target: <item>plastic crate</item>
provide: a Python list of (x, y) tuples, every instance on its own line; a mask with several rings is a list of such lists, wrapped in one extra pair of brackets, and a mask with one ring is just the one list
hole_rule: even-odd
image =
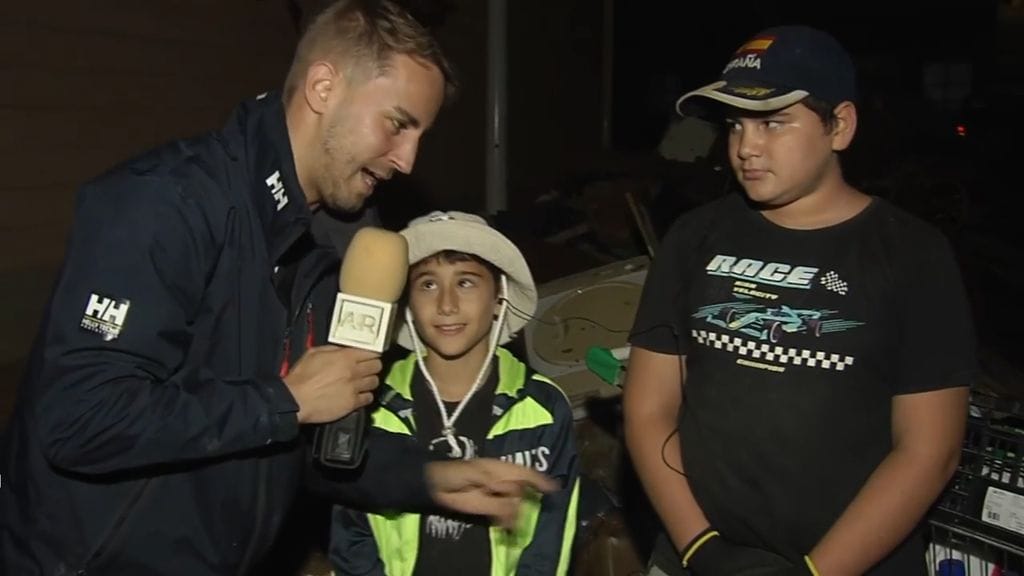
[(940, 497), (931, 517), (942, 525), (1002, 546), (1011, 550), (1024, 550), (1024, 421), (1020, 403), (972, 393), (971, 406), (959, 466), (946, 489)]
[[(954, 525), (948, 525), (932, 518), (927, 534), (928, 544), (926, 551), (926, 560), (930, 574), (962, 574), (966, 576), (1024, 576), (1024, 550), (1015, 547), (1004, 542), (990, 539), (963, 529)], [(942, 570), (942, 564), (956, 563), (962, 566), (960, 570)]]

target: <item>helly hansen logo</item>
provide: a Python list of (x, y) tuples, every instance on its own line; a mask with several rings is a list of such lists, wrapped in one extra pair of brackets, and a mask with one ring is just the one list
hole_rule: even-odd
[(105, 341), (116, 339), (120, 334), (126, 320), (130, 305), (130, 301), (126, 299), (113, 299), (91, 293), (80, 326), (84, 329), (101, 335)]
[(288, 198), (282, 181), (279, 169), (269, 176), (265, 181), (270, 189), (274, 199), (276, 202), (276, 208), (278, 212), (288, 204)]

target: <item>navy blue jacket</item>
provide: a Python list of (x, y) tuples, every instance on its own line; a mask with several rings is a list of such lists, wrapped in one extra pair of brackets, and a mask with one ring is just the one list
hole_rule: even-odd
[[(296, 419), (297, 405), (279, 375), (288, 342), (330, 311), (312, 311), (309, 293), (319, 276), (338, 269), (333, 250), (315, 257), (302, 253), (298, 240), (309, 232), (310, 213), (297, 179), (279, 94), (273, 94), (242, 104), (222, 130), (164, 146), (99, 176), (79, 191), (66, 257), (40, 330), (4, 441), (0, 470), (0, 573), (16, 575), (115, 574), (244, 575), (269, 547), (301, 483), (308, 453)], [(375, 459), (372, 447), (362, 474), (327, 482), (317, 473), (314, 480), (338, 499), (372, 507), (426, 502), (422, 473), (409, 473), (409, 452), (395, 459), (389, 449)], [(298, 262), (293, 280), (282, 290), (279, 271), (289, 259)], [(403, 473), (392, 473), (392, 464), (404, 457)], [(302, 353), (292, 348), (291, 361)]]

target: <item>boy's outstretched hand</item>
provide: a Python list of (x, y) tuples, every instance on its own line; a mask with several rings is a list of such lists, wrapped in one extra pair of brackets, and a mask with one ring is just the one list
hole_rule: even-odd
[(546, 493), (558, 489), (557, 483), (550, 478), (529, 468), (495, 459), (479, 458), (470, 460), (433, 462), (426, 465), (426, 481), (432, 497), (439, 505), (461, 513), (486, 516), (502, 527), (511, 528), (515, 526), (522, 497), (532, 491)]

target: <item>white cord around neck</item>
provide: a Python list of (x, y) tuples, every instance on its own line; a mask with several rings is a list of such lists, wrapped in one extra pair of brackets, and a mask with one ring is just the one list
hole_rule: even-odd
[(463, 458), (462, 450), (454, 435), (455, 429), (455, 423), (473, 395), (481, 388), (493, 359), (497, 344), (503, 330), (508, 303), (507, 296), (508, 291), (506, 275), (502, 274), (500, 280), (502, 290), (500, 299), (502, 303), (497, 319), (493, 322), (489, 342), (488, 352), (473, 385), (450, 416), (441, 397), (439, 390), (423, 359), (425, 354), (413, 321), (411, 310), (407, 307), (405, 311), (405, 316), (418, 364), (437, 403), (442, 423), (442, 434), (446, 439), (451, 449), (451, 457), (456, 458)]

